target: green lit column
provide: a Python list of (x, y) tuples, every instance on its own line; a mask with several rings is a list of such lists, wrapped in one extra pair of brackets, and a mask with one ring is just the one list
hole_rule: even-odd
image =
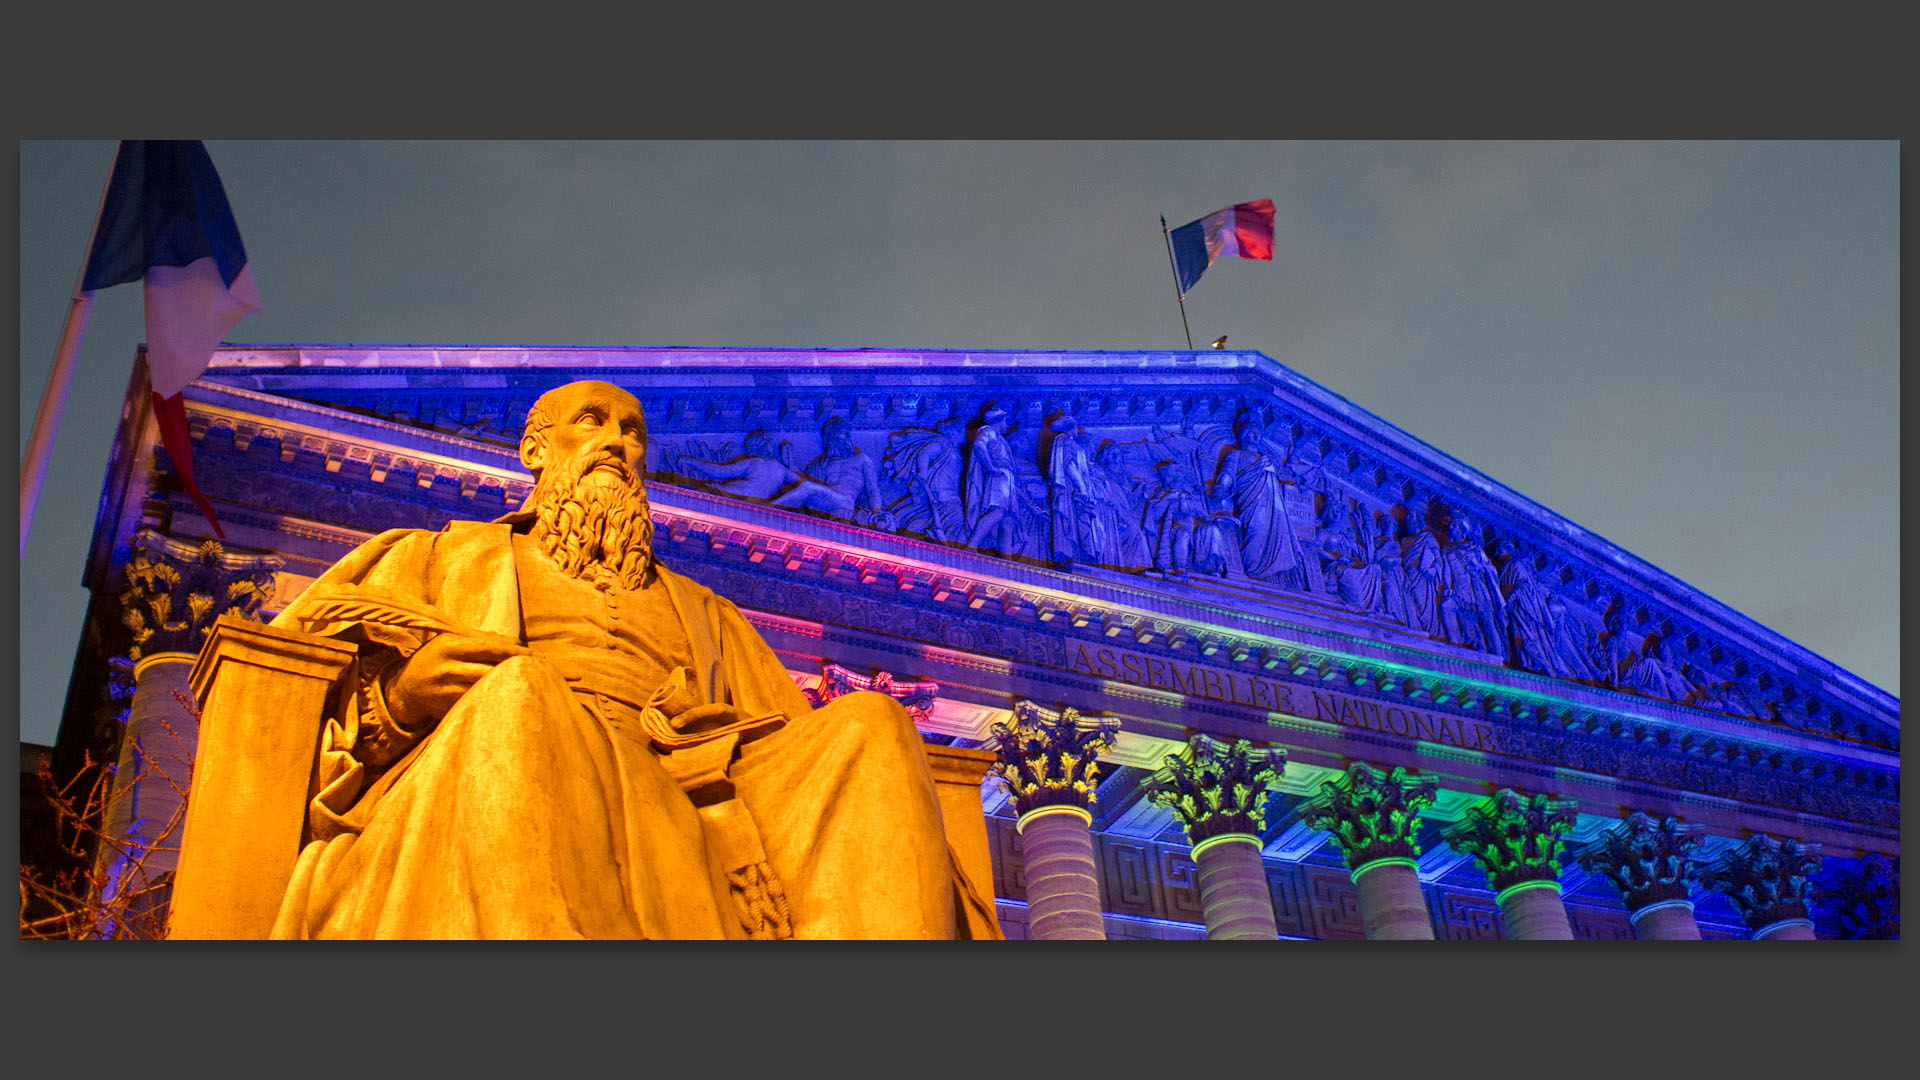
[(183, 542), (146, 529), (137, 535), (120, 599), (122, 620), (133, 640), (127, 656), (115, 660), (116, 680), (131, 680), (132, 692), (97, 855), (105, 936), (154, 936), (164, 923), (164, 888), (177, 864), (179, 838), (197, 745), (198, 721), (188, 677), (212, 622), (228, 613), (252, 618), (271, 593), (274, 573), (283, 563), (279, 556), (229, 551), (216, 541)]
[(1098, 751), (1111, 747), (1120, 725), (1115, 718), (1086, 719), (1070, 708), (1056, 714), (1021, 701), (1011, 723), (997, 722), (992, 726), (991, 746), (998, 758), (992, 770), (1008, 784), (1018, 816), (1016, 827), (1022, 838), (1028, 908), (1029, 939), (1105, 940), (1104, 921), (1091, 829)]
[(1818, 846), (1789, 839), (1777, 840), (1765, 834), (1757, 834), (1728, 851), (1700, 874), (1703, 885), (1727, 895), (1744, 918), (1754, 940), (1813, 940), (1814, 928), (1810, 915), (1811, 877), (1819, 865)]
[(1658, 820), (1637, 811), (1579, 851), (1575, 860), (1586, 870), (1604, 875), (1620, 892), (1637, 938), (1644, 940), (1701, 940), (1689, 886), (1696, 872), (1693, 861), (1701, 839), (1671, 817)]
[(1454, 850), (1471, 855), (1484, 872), (1501, 909), (1507, 938), (1518, 940), (1571, 940), (1572, 932), (1558, 884), (1562, 836), (1574, 826), (1576, 804), (1539, 795), (1528, 798), (1503, 788), (1481, 805), (1469, 809), (1461, 821), (1443, 835)]
[(1363, 762), (1354, 762), (1341, 777), (1324, 783), (1318, 793), (1300, 808), (1302, 820), (1311, 827), (1329, 830), (1345, 856), (1358, 892), (1365, 935), (1369, 939), (1402, 940), (1432, 940), (1435, 934), (1417, 874), (1419, 811), (1433, 803), (1438, 784), (1434, 777), (1411, 774), (1399, 766), (1385, 773)]
[(1182, 823), (1191, 845), (1208, 940), (1276, 940), (1277, 924), (1260, 854), (1269, 784), (1277, 781), (1285, 764), (1284, 750), (1257, 750), (1244, 740), (1227, 745), (1197, 734), (1182, 753), (1170, 756), (1147, 784), (1146, 797), (1155, 804), (1171, 808)]

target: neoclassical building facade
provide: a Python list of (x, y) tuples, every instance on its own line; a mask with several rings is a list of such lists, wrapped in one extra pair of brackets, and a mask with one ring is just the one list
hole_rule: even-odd
[[(307, 345), (226, 347), (186, 394), (195, 478), (226, 531), (221, 546), (158, 443), (137, 362), (85, 573), (94, 597), (57, 754), (128, 755), (159, 721), (217, 616), (270, 617), (337, 558), (380, 530), (500, 517), (530, 490), (515, 453), (528, 405), (547, 388), (585, 377), (618, 383), (641, 399), (649, 427), (648, 483), (660, 559), (736, 602), (815, 700), (870, 687), (900, 696), (926, 739), (992, 766), (980, 789), (999, 919), (1009, 938), (1767, 938), (1897, 936), (1899, 700), (1256, 352), (631, 349)], [(165, 795), (143, 796), (111, 826), (132, 837), (169, 818)]]

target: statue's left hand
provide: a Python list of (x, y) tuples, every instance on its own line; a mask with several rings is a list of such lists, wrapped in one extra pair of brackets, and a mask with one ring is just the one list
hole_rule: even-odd
[(480, 632), (449, 632), (436, 635), (412, 655), (392, 677), (385, 694), (386, 705), (395, 723), (404, 729), (416, 731), (439, 720), (476, 682), (499, 664), (512, 657), (529, 653), (526, 647), (504, 636)]

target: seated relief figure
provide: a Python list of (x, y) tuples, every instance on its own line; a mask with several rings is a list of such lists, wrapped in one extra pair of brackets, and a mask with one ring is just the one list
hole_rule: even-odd
[(494, 522), (453, 521), (440, 531), (390, 530), (343, 558), (275, 621), (357, 643), (361, 656), (323, 737), (310, 831), (273, 931), (277, 938), (933, 938), (996, 936), (991, 899), (964, 879), (951, 855), (921, 742), (900, 704), (881, 694), (856, 692), (814, 709), (735, 605), (654, 560), (642, 472), (647, 437), (639, 401), (611, 383), (575, 382), (544, 394), (530, 411), (520, 454), (536, 483), (523, 508)]

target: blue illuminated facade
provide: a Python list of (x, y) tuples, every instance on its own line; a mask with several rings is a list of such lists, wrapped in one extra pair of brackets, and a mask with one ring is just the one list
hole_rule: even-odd
[[(1190, 848), (1171, 811), (1145, 798), (1155, 767), (1196, 732), (1287, 751), (1260, 841), (1280, 935), (1313, 938), (1361, 937), (1355, 889), (1343, 857), (1297, 809), (1353, 760), (1438, 776), (1439, 796), (1421, 815), (1417, 869), (1437, 937), (1501, 937), (1502, 914), (1484, 874), (1441, 836), (1496, 788), (1576, 803), (1568, 851), (1593, 843), (1630, 811), (1681, 821), (1698, 833), (1703, 864), (1758, 834), (1795, 840), (1821, 852), (1821, 884), (1899, 856), (1899, 700), (1258, 353), (315, 346), (226, 348), (187, 394), (198, 484), (217, 508), (231, 548), (283, 559), (266, 611), (277, 610), (333, 561), (379, 530), (500, 516), (530, 490), (515, 453), (528, 405), (545, 389), (583, 377), (614, 381), (640, 397), (650, 426), (649, 486), (661, 559), (736, 602), (805, 687), (818, 688), (828, 667), (925, 685), (913, 713), (927, 741), (975, 747), (1017, 701), (1119, 718), (1120, 735), (1103, 760), (1092, 824), (1110, 938), (1204, 937)], [(115, 601), (141, 530), (188, 542), (212, 535), (157, 448), (137, 375), (103, 497), (86, 579), (96, 595), (60, 742), (104, 753), (116, 737), (105, 671), (117, 649)], [(1619, 890), (1568, 857), (1558, 879), (1576, 937), (1633, 937)], [(1025, 883), (1012, 806), (992, 779), (983, 789), (1003, 926), (1022, 936)], [(1722, 894), (1696, 886), (1692, 898), (1704, 937), (1746, 937), (1741, 912)], [(1812, 912), (1821, 937), (1851, 934), (1837, 899)]]

